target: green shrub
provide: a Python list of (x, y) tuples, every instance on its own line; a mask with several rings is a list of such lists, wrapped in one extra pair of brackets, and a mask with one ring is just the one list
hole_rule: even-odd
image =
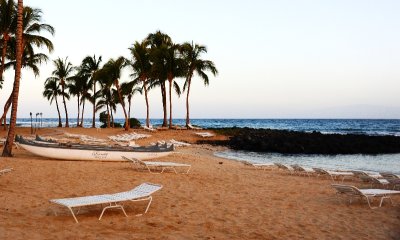
[(130, 127), (133, 128), (140, 128), (141, 126), (141, 124), (139, 120), (135, 118), (131, 118), (129, 119), (130, 125)]
[(108, 114), (107, 116), (107, 111), (104, 111), (100, 113), (99, 116), (99, 120), (102, 124), (103, 123), (100, 127), (102, 128), (106, 128), (107, 126), (107, 118)]

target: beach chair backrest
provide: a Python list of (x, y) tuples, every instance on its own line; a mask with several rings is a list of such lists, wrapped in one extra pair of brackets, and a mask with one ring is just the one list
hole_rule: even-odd
[(318, 174), (327, 174), (329, 173), (325, 170), (321, 168), (311, 168)]
[(371, 176), (367, 175), (359, 175), (358, 177), (360, 178), (362, 182), (367, 183), (379, 183), (379, 181), (375, 178)]
[(278, 168), (282, 169), (287, 170), (287, 169), (283, 164), (279, 163), (274, 163), (274, 166), (275, 164)]
[(146, 166), (147, 167), (146, 163), (138, 159), (131, 158), (134, 160), (132, 161), (136, 161), (136, 163), (142, 166)]
[(131, 161), (132, 163), (144, 166), (146, 166), (146, 164), (142, 161), (138, 159), (134, 158), (127, 158), (129, 157), (122, 156), (122, 158), (128, 161)]
[(289, 165), (296, 171), (304, 172), (305, 170), (300, 166), (296, 164), (294, 165)]
[(353, 186), (347, 185), (336, 184), (332, 184), (331, 186), (336, 189), (338, 193), (342, 194), (351, 195), (362, 195), (362, 194), (359, 190), (359, 189)]
[(362, 171), (354, 170), (352, 171), (351, 171), (356, 177), (365, 176), (369, 176), (366, 172)]
[(398, 176), (392, 173), (388, 172), (382, 172), (380, 173), (379, 173), (382, 177), (389, 181), (393, 180), (400, 179)]

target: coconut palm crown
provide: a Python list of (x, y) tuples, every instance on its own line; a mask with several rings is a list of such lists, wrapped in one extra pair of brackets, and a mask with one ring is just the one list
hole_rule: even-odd
[(186, 43), (182, 44), (181, 49), (182, 56), (185, 64), (185, 70), (186, 80), (183, 89), (184, 91), (187, 90), (186, 107), (187, 111), (186, 118), (186, 126), (190, 128), (189, 104), (189, 96), (192, 78), (195, 72), (203, 81), (204, 85), (209, 85), (209, 78), (206, 72), (209, 71), (215, 76), (219, 73), (215, 65), (212, 61), (208, 60), (201, 59), (201, 55), (204, 53), (207, 53), (207, 49), (205, 46), (186, 42)]
[(145, 94), (146, 110), (146, 127), (150, 127), (149, 111), (148, 92), (147, 82), (151, 74), (152, 66), (150, 59), (150, 51), (147, 47), (148, 44), (147, 41), (143, 41), (140, 43), (136, 41), (130, 49), (129, 47), (132, 57), (132, 61), (128, 62), (133, 71), (132, 78), (136, 78), (142, 82), (142, 88)]
[(66, 96), (67, 95), (65, 91), (67, 82), (71, 81), (73, 78), (73, 73), (75, 70), (71, 63), (68, 61), (68, 57), (64, 58), (66, 59), (57, 58), (57, 59), (53, 61), (55, 69), (52, 73), (53, 76), (48, 78), (49, 79), (47, 80), (52, 79), (56, 81), (60, 84), (62, 92), (63, 103), (65, 112), (66, 120), (65, 127), (69, 127), (68, 113), (65, 100)]
[(55, 100), (58, 116), (59, 120), (58, 127), (62, 127), (61, 116), (60, 112), (57, 98), (61, 95), (62, 96), (63, 95), (59, 85), (57, 81), (53, 78), (50, 78), (45, 81), (43, 96), (49, 100), (51, 105), (54, 100)]
[(15, 32), (15, 30), (13, 27), (13, 23), (15, 22), (16, 18), (16, 6), (14, 0), (0, 0), (0, 35), (2, 42), (1, 49), (1, 53), (0, 78), (0, 87), (3, 81), (2, 75), (3, 76), (5, 60), (8, 47), (8, 42), (11, 38), (11, 34)]
[(97, 59), (95, 54), (92, 56), (88, 56), (83, 59), (81, 66), (82, 70), (86, 72), (86, 74), (89, 74), (90, 76), (89, 84), (93, 85), (92, 86), (92, 97), (91, 101), (93, 105), (93, 111), (92, 128), (95, 128), (95, 122), (96, 104), (96, 100), (98, 96), (96, 89), (96, 80), (95, 75), (100, 68), (100, 65), (102, 61), (102, 57), (100, 55)]
[(99, 73), (100, 78), (104, 79), (108, 82), (112, 82), (113, 84), (116, 88), (118, 97), (124, 113), (125, 119), (125, 130), (129, 130), (129, 121), (124, 102), (122, 98), (122, 94), (121, 89), (119, 84), (119, 80), (121, 76), (122, 70), (126, 65), (126, 60), (124, 57), (120, 57), (115, 60), (114, 59), (110, 59), (103, 67)]

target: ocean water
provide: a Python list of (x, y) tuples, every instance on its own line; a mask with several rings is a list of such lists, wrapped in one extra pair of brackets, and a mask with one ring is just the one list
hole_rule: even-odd
[[(354, 134), (379, 135), (385, 135), (400, 136), (400, 120), (396, 119), (293, 119), (192, 119), (191, 124), (206, 128), (242, 127), (270, 129), (280, 129), (309, 132), (316, 131), (323, 133)], [(251, 162), (271, 163), (276, 162), (291, 164), (298, 164), (313, 167), (321, 167), (331, 169), (355, 169), (378, 172), (383, 171), (391, 171), (400, 174), (400, 154), (362, 155), (338, 155), (334, 156), (318, 155), (288, 155), (273, 153), (259, 153), (229, 150), (229, 151), (215, 153), (216, 156), (230, 159), (243, 160)], [(58, 123), (58, 118), (43, 118), (42, 122), (38, 116), (38, 119), (34, 118), (32, 123), (34, 127), (57, 127)], [(27, 118), (22, 118), (17, 120), (17, 124), (26, 127), (31, 127), (31, 119)], [(154, 127), (162, 124), (162, 119), (151, 119), (151, 123)], [(174, 125), (185, 125), (185, 119), (173, 119)], [(91, 127), (92, 123), (92, 119), (84, 119), (84, 127)], [(69, 123), (71, 127), (76, 126), (76, 119), (71, 118)], [(123, 123), (125, 119), (115, 119), (116, 122)], [(96, 125), (98, 128), (101, 124), (97, 119)], [(143, 125), (146, 119), (139, 119)]]
[[(400, 119), (192, 119), (191, 124), (206, 128), (242, 127), (270, 129), (280, 129), (309, 132), (316, 131), (323, 133), (356, 134), (379, 135), (389, 135), (400, 136)], [(41, 126), (44, 127), (57, 127), (58, 123), (58, 118), (43, 118)], [(27, 127), (31, 126), (31, 120), (28, 118), (17, 119), (17, 124)], [(155, 126), (162, 124), (162, 119), (151, 119), (151, 124)], [(173, 122), (176, 125), (185, 125), (185, 119), (174, 119)], [(91, 127), (92, 123), (92, 119), (84, 119), (84, 127)], [(33, 124), (40, 127), (40, 118), (33, 118)], [(70, 126), (76, 126), (76, 118), (70, 118)], [(115, 122), (123, 123), (125, 119), (116, 119)], [(143, 125), (145, 123), (145, 119), (139, 119)], [(97, 119), (96, 126), (100, 126), (101, 124)], [(63, 118), (63, 123), (65, 122)]]

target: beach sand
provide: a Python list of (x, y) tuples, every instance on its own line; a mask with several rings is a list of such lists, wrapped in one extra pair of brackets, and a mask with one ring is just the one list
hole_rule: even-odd
[[(189, 147), (178, 148), (177, 153), (157, 160), (192, 164), (192, 170), (188, 175), (171, 173), (155, 174), (135, 171), (127, 162), (54, 161), (33, 155), (22, 149), (13, 149), (14, 158), (0, 158), (0, 169), (11, 166), (14, 171), (0, 176), (0, 239), (196, 239), (400, 239), (400, 197), (393, 198), (397, 206), (390, 206), (387, 201), (382, 208), (371, 210), (366, 203), (355, 202), (350, 205), (338, 202), (330, 180), (286, 175), (276, 170), (266, 171), (253, 169), (239, 162), (215, 157), (212, 152), (224, 149), (205, 145), (193, 145)], [(97, 220), (101, 211), (99, 207), (83, 208), (78, 216), (79, 224), (75, 223), (67, 209), (50, 203), (48, 199), (120, 192), (128, 190), (144, 182), (163, 184), (164, 188), (153, 195), (153, 202), (147, 214), (140, 216), (134, 216), (144, 211), (145, 203), (126, 203), (127, 218), (118, 210), (108, 210), (101, 221)], [(172, 130), (152, 133), (150, 138), (136, 141), (140, 146), (159, 140), (168, 140), (172, 139), (193, 143), (201, 138), (194, 135), (194, 131)], [(63, 131), (105, 138), (109, 135), (125, 133), (122, 129), (105, 129), (101, 130), (76, 128), (64, 129), (40, 129), (38, 134), (47, 135)], [(28, 135), (30, 128), (19, 128), (17, 132)], [(5, 136), (6, 132), (1, 130), (0, 135)], [(143, 129), (134, 131), (144, 133)], [(222, 135), (215, 139), (224, 139)]]

